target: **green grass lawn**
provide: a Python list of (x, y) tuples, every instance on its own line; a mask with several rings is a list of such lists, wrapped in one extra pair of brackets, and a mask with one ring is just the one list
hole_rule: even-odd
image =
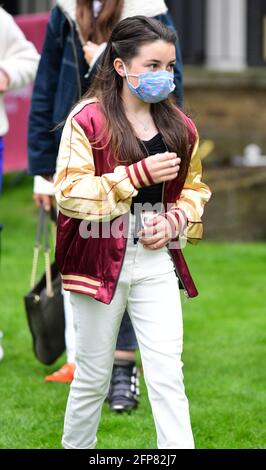
[[(186, 247), (185, 253), (200, 291), (199, 297), (184, 304), (184, 321), (185, 331), (183, 359), (186, 389), (190, 402), (191, 418), (197, 448), (266, 448), (266, 430), (265, 426), (266, 406), (266, 310), (265, 306), (266, 264), (266, 244), (218, 244), (202, 242), (198, 247)], [(31, 179), (26, 177), (14, 187), (11, 176), (5, 179), (4, 194), (0, 199), (0, 221), (5, 225), (2, 237), (2, 255), (0, 277), (0, 327), (4, 332), (5, 359), (0, 363), (0, 448), (60, 448), (60, 443), (68, 386), (63, 384), (48, 384), (43, 381), (44, 375), (54, 370), (64, 362), (64, 357), (51, 367), (45, 367), (34, 358), (31, 347), (31, 341), (23, 305), (23, 295), (28, 291), (37, 214), (31, 200)], [(118, 415), (111, 413), (105, 404), (98, 436), (98, 448), (156, 448), (156, 439), (145, 387), (142, 377), (141, 384), (141, 403), (139, 409), (130, 415)]]

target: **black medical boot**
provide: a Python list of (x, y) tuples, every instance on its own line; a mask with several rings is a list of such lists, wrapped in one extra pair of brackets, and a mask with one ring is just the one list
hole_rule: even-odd
[(139, 393), (139, 370), (137, 369), (136, 362), (122, 359), (115, 359), (112, 374), (108, 398), (109, 405), (111, 410), (118, 412), (130, 411), (136, 408), (139, 403), (138, 399)]

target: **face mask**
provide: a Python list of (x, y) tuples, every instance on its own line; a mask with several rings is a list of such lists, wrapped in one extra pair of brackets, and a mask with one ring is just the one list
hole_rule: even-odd
[[(175, 89), (174, 78), (173, 74), (167, 71), (149, 72), (142, 73), (138, 74), (128, 74), (126, 69), (124, 65), (124, 68), (126, 75), (128, 86), (132, 93), (136, 95), (139, 99), (147, 103), (157, 103), (166, 99), (171, 92)], [(135, 87), (131, 84), (128, 78), (130, 76), (138, 77), (139, 79), (138, 85)]]

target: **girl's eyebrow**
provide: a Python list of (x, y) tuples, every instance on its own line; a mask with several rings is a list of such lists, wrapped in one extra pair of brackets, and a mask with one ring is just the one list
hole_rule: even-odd
[[(161, 61), (156, 59), (147, 59), (146, 62), (149, 62), (161, 64)], [(177, 62), (176, 61), (175, 57), (174, 59), (170, 60), (169, 63)]]

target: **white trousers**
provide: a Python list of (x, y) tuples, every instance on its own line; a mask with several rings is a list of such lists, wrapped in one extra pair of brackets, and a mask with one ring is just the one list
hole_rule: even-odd
[[(67, 363), (75, 363), (75, 336), (73, 315), (72, 306), (70, 302), (70, 293), (62, 288), (63, 301), (64, 305), (65, 330), (65, 335), (66, 357)], [(41, 176), (34, 176), (34, 192), (37, 193), (49, 194), (49, 184), (50, 186), (51, 195), (54, 195), (53, 184), (47, 181)], [(57, 215), (58, 217), (59, 209), (57, 205)]]
[(188, 401), (184, 389), (181, 358), (183, 341), (183, 333), (182, 314), (178, 281), (174, 271), (174, 265), (166, 248), (155, 250), (147, 250), (139, 242), (134, 246), (133, 239), (129, 237), (122, 270), (113, 300), (108, 306), (84, 294), (71, 293), (70, 298), (73, 308), (76, 337), (76, 367), (74, 379), (71, 385), (66, 411), (62, 444), (64, 448), (95, 448), (97, 440), (96, 435), (100, 419), (102, 406), (108, 392), (114, 358), (115, 346), (120, 325), (125, 309), (127, 308), (137, 336), (148, 393), (156, 428), (158, 448), (169, 449), (194, 448), (194, 442), (190, 423)]
[(64, 305), (65, 327), (65, 334), (66, 354), (66, 358), (68, 363), (74, 363), (75, 361), (75, 337), (74, 324), (72, 306), (70, 302), (70, 292), (63, 289), (62, 290)]

